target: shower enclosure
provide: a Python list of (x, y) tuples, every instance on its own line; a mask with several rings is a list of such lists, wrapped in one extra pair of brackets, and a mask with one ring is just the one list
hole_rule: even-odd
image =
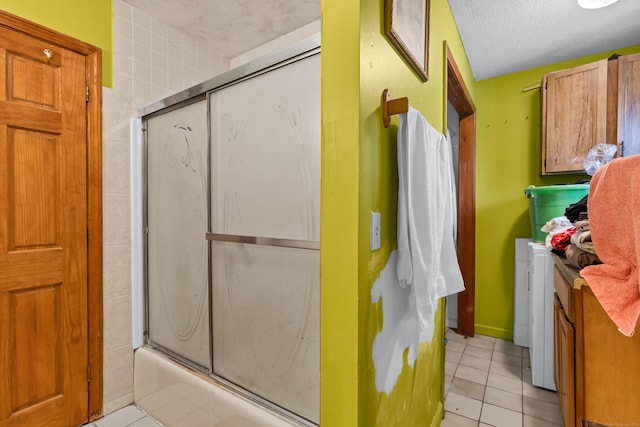
[(146, 150), (146, 343), (206, 374), (224, 386), (303, 424), (317, 424), (319, 420), (319, 308), (320, 70), (318, 37), (311, 38), (273, 55), (223, 74), (141, 111)]

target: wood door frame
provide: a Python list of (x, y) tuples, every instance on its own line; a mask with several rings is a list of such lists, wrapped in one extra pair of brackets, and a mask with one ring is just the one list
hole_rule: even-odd
[[(452, 53), (445, 41), (446, 59), (446, 100), (452, 104), (459, 116), (459, 156), (458, 225), (458, 259), (466, 290), (458, 294), (457, 333), (471, 338), (475, 333), (475, 216), (476, 206), (475, 197), (476, 157), (475, 153), (476, 147), (476, 108), (462, 77)], [(446, 122), (446, 106), (445, 108), (445, 124)]]
[(88, 403), (88, 421), (102, 417), (103, 397), (103, 300), (102, 197), (102, 78), (101, 49), (24, 19), (0, 10), (0, 26), (10, 29), (78, 53), (85, 57), (86, 82), (90, 95), (87, 104), (87, 212), (88, 242), (87, 252), (88, 330), (88, 367), (90, 367), (90, 375)]

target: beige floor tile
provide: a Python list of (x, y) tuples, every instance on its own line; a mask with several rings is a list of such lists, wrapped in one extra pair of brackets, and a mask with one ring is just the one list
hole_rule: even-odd
[(444, 390), (445, 400), (447, 395), (448, 394), (452, 387), (453, 376), (445, 374), (444, 381)]
[(452, 387), (451, 383), (445, 383), (444, 386), (444, 392), (445, 400)]
[(558, 404), (554, 404), (538, 400), (525, 396), (523, 399), (523, 414), (536, 417), (552, 423), (561, 424), (562, 422), (562, 416)]
[(488, 372), (491, 361), (485, 359), (479, 358), (470, 354), (465, 354), (460, 358), (459, 364), (477, 369), (483, 371)]
[(552, 423), (544, 420), (527, 415), (524, 415), (524, 427), (557, 427), (562, 424), (560, 424)]
[(94, 422), (97, 427), (120, 427), (127, 426), (145, 417), (145, 413), (133, 405), (130, 405)]
[(477, 421), (472, 419), (461, 416), (451, 412), (445, 411), (445, 416), (440, 425), (442, 427), (476, 427)]
[(128, 427), (162, 427), (162, 425), (154, 421), (151, 417), (145, 417), (127, 426)]
[(500, 427), (522, 427), (522, 414), (514, 411), (496, 406), (486, 403), (482, 404), (482, 411), (480, 421), (493, 426)]
[(510, 365), (506, 363), (493, 360), (491, 364), (489, 371), (490, 373), (494, 373), (505, 376), (512, 377), (516, 378), (520, 380), (522, 377), (522, 369), (516, 366)]
[(454, 375), (458, 366), (456, 363), (445, 361), (445, 375)]
[(488, 386), (511, 392), (513, 393), (522, 395), (522, 383), (519, 379), (511, 377), (502, 376), (494, 373), (489, 373), (487, 381), (487, 386)]
[(493, 352), (492, 350), (476, 347), (471, 346), (467, 346), (464, 352), (464, 354), (466, 354), (477, 357), (483, 359), (491, 360)]
[(452, 351), (448, 349), (446, 349), (445, 354), (445, 361), (449, 361), (458, 364), (463, 354), (462, 352)]
[[(556, 392), (532, 386), (529, 348), (516, 346), (512, 341), (477, 335), (464, 342), (464, 338), (448, 330), (449, 342), (455, 341), (461, 345), (465, 345), (463, 352), (454, 344), (454, 350), (446, 357), (447, 361), (458, 364), (453, 378), (446, 376), (447, 396), (445, 400), (445, 408), (448, 417), (442, 423), (443, 427), (459, 426), (524, 427), (559, 427), (562, 423)], [(478, 404), (481, 403), (479, 420), (476, 416)]]
[(485, 390), (485, 385), (459, 378), (454, 378), (450, 386), (449, 390), (457, 394), (472, 398), (478, 400), (482, 401), (484, 396)]
[(459, 365), (454, 376), (455, 377), (463, 379), (485, 385), (487, 381), (488, 372), (479, 370), (474, 368), (461, 365)]
[(523, 383), (523, 395), (534, 399), (539, 400), (557, 405), (559, 404), (558, 396), (556, 392), (542, 388), (536, 387), (532, 385), (527, 383)]
[(486, 335), (477, 334), (473, 337), (470, 337), (469, 340), (482, 340), (492, 342), (494, 343), (497, 339), (498, 338), (488, 336)]
[(530, 356), (528, 356), (522, 358), (522, 364), (523, 368), (525, 368), (530, 369), (531, 367), (530, 361), (531, 362)]
[(506, 391), (491, 387), (487, 387), (485, 393), (483, 401), (487, 403), (507, 409), (522, 413), (522, 395)]
[(511, 365), (518, 368), (522, 368), (522, 357), (518, 356), (511, 355), (493, 351), (492, 361), (502, 362), (502, 363)]
[(478, 400), (473, 399), (453, 393), (449, 393), (445, 402), (445, 410), (477, 421), (480, 417), (482, 402)]
[(486, 349), (493, 350), (494, 346), (494, 341), (487, 340), (485, 339), (481, 339), (479, 335), (475, 337), (469, 339), (468, 347), (469, 346), (474, 346), (472, 347), (482, 348)]
[(514, 344), (512, 341), (497, 339), (493, 350), (501, 353), (513, 355), (522, 357), (523, 348)]
[(461, 353), (463, 353), (465, 349), (465, 344), (459, 342), (453, 341), (449, 341), (446, 346), (446, 351), (453, 351)]

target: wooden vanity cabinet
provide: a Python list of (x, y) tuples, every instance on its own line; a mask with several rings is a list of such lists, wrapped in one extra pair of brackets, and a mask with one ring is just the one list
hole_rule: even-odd
[(618, 145), (618, 156), (626, 156), (640, 153), (640, 54), (632, 54), (609, 60), (605, 59), (570, 69), (557, 71), (544, 75), (542, 83), (542, 175), (585, 172), (583, 163), (590, 149), (601, 142)]
[(640, 332), (630, 338), (621, 334), (605, 312), (584, 279), (579, 276), (578, 272), (565, 264), (562, 259), (554, 256), (554, 286), (556, 290), (554, 308), (555, 377), (559, 401), (565, 427), (583, 427), (583, 421), (599, 423), (606, 426), (623, 425), (640, 425), (640, 340)]
[(563, 415), (564, 427), (571, 427), (575, 426), (575, 356), (574, 352), (575, 346), (575, 337), (573, 325), (568, 319), (556, 294), (554, 301), (554, 329), (555, 357), (555, 377), (557, 390), (561, 411)]

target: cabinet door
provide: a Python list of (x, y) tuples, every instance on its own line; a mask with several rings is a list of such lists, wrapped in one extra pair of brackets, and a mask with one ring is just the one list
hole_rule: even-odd
[(566, 70), (545, 74), (543, 82), (542, 143), (542, 174), (573, 173), (584, 171), (583, 162), (590, 149), (597, 144), (606, 142), (607, 77), (607, 59)]
[(618, 57), (618, 132), (619, 156), (628, 156), (640, 153), (640, 54), (630, 55)]
[(575, 427), (575, 385), (574, 330), (572, 325), (568, 320), (556, 294), (554, 302), (554, 312), (555, 366), (555, 376), (558, 396), (560, 401), (560, 407), (564, 422), (564, 427)]

